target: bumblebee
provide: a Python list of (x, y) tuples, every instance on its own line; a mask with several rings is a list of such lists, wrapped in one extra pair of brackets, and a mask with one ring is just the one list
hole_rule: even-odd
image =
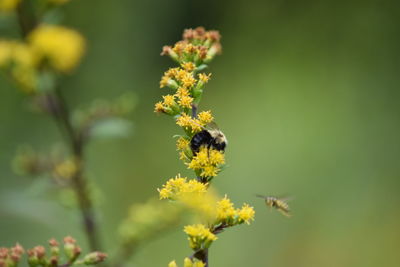
[(224, 134), (218, 128), (215, 123), (212, 123), (207, 126), (210, 129), (203, 128), (205, 129), (195, 134), (192, 138), (190, 144), (191, 150), (193, 151), (193, 155), (199, 152), (201, 146), (205, 146), (209, 149), (211, 148), (224, 152), (228, 142)]
[(290, 199), (288, 198), (279, 198), (271, 196), (256, 195), (256, 196), (264, 199), (265, 201), (265, 203), (268, 207), (277, 209), (280, 213), (287, 217), (290, 217), (291, 215), (289, 206), (286, 201)]

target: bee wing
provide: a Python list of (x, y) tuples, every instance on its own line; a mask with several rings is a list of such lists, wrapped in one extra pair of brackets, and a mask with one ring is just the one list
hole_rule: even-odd
[(214, 122), (209, 122), (211, 123), (207, 124), (207, 129), (210, 130), (219, 130), (219, 129), (218, 125)]
[(266, 196), (260, 194), (256, 194), (255, 196), (261, 198), (266, 199)]
[(296, 198), (293, 196), (285, 196), (283, 197), (279, 197), (277, 198), (284, 202), (288, 202), (293, 200), (294, 199)]

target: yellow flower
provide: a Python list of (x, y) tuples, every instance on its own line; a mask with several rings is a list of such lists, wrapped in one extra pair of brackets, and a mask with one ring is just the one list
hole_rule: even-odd
[(193, 259), (193, 261), (189, 258), (185, 258), (184, 261), (184, 267), (203, 267), (205, 266), (205, 262), (204, 264), (203, 262), (196, 259)]
[(222, 221), (231, 219), (235, 216), (236, 212), (233, 206), (233, 204), (227, 196), (225, 194), (225, 197), (217, 203), (217, 219)]
[(163, 104), (167, 106), (171, 107), (175, 105), (176, 105), (176, 103), (173, 95), (165, 95), (167, 96), (163, 96), (164, 101)]
[(191, 259), (186, 257), (184, 260), (184, 267), (192, 267), (193, 266), (193, 262), (190, 260)]
[(211, 166), (206, 166), (202, 167), (202, 173), (201, 171), (200, 176), (205, 177), (213, 177), (217, 176), (217, 175), (220, 170), (220, 169), (215, 166), (209, 165)]
[(16, 63), (21, 65), (25, 67), (33, 67), (37, 64), (38, 58), (38, 57), (34, 50), (29, 46), (23, 43), (17, 43), (16, 42), (13, 48), (13, 59)]
[(162, 88), (168, 85), (169, 80), (170, 82), (170, 77), (164, 76), (163, 76), (160, 82), (160, 88)]
[(186, 130), (191, 130), (192, 133), (200, 132), (202, 130), (200, 121), (196, 119), (193, 119), (188, 115), (184, 113), (177, 118), (176, 123), (178, 125), (182, 127)]
[(187, 140), (189, 139), (183, 137), (179, 137), (176, 143), (177, 149), (178, 150), (185, 150), (189, 148), (190, 140)]
[(209, 163), (213, 165), (225, 164), (225, 159), (224, 154), (220, 151), (214, 149), (210, 149), (209, 152)]
[(201, 170), (201, 177), (215, 177), (220, 170), (218, 166), (224, 164), (225, 162), (224, 154), (220, 151), (210, 148), (209, 150), (206, 146), (202, 146), (197, 154), (196, 154), (188, 165), (189, 169), (197, 170)]
[(168, 267), (178, 267), (175, 261), (171, 261), (168, 265)]
[(187, 88), (193, 87), (196, 82), (196, 79), (191, 76), (192, 75), (188, 75), (184, 77), (181, 80), (182, 85)]
[(181, 64), (182, 68), (184, 68), (186, 71), (191, 72), (196, 68), (195, 64), (191, 62), (185, 62)]
[(188, 96), (182, 96), (178, 101), (179, 105), (183, 107), (190, 108), (192, 107), (193, 98)]
[(198, 261), (194, 262), (194, 263), (192, 267), (205, 267), (205, 263), (204, 263), (201, 261)]
[(250, 224), (250, 221), (255, 219), (254, 218), (255, 212), (253, 207), (250, 207), (248, 204), (244, 204), (241, 209), (237, 210), (237, 213), (239, 217), (239, 220), (246, 223), (246, 224)]
[(85, 49), (85, 41), (79, 33), (73, 30), (64, 27), (52, 25), (41, 25), (30, 34), (28, 38), (30, 43), (42, 60), (47, 59), (52, 67), (62, 72), (66, 72), (70, 71), (76, 67), (80, 61)]
[(22, 0), (0, 0), (0, 12), (7, 12), (14, 11), (20, 2)]
[(186, 97), (190, 96), (190, 95), (189, 91), (185, 88), (181, 87), (180, 86), (177, 90), (175, 95), (179, 98)]
[(198, 224), (196, 225), (189, 225), (184, 227), (184, 232), (189, 236), (188, 238), (190, 246), (193, 249), (198, 249), (202, 247), (208, 248), (211, 243), (217, 239), (217, 236), (212, 233), (209, 228), (202, 224)]
[(180, 177), (180, 175), (179, 175), (174, 178), (170, 178), (164, 186), (163, 184), (162, 190), (158, 189), (160, 197), (160, 199), (167, 199), (165, 198), (175, 199), (180, 196), (184, 194), (189, 194), (187, 193), (194, 194), (205, 193), (207, 189), (207, 185), (199, 182), (195, 180), (189, 180), (188, 182), (186, 177)]
[(209, 80), (211, 76), (211, 73), (207, 75), (207, 74), (200, 73), (199, 75), (198, 73), (199, 80), (204, 83), (207, 83)]
[(203, 111), (199, 113), (198, 116), (199, 121), (203, 124), (201, 125), (205, 125), (213, 121), (214, 119), (211, 113), (211, 111)]
[(162, 113), (165, 112), (165, 109), (162, 102), (161, 101), (155, 104), (155, 108), (154, 111), (158, 113)]

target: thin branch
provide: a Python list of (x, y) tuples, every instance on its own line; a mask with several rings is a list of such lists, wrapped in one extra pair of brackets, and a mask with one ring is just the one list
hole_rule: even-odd
[(99, 242), (97, 227), (94, 216), (93, 205), (88, 193), (87, 182), (83, 175), (84, 167), (84, 142), (80, 137), (81, 135), (76, 132), (71, 122), (70, 117), (69, 110), (59, 89), (55, 88), (54, 92), (56, 93), (55, 98), (57, 102), (57, 106), (56, 111), (53, 116), (57, 124), (64, 129), (67, 135), (70, 148), (76, 164), (77, 170), (72, 178), (73, 188), (77, 196), (86, 234), (88, 239), (89, 245), (91, 250), (101, 250), (100, 240)]

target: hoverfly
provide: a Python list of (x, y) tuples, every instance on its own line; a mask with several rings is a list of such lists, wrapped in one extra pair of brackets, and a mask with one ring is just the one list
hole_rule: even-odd
[(289, 205), (286, 202), (292, 198), (280, 198), (272, 196), (256, 195), (256, 196), (264, 199), (267, 206), (271, 208), (275, 208), (277, 210), (282, 214), (287, 217), (291, 217)]

